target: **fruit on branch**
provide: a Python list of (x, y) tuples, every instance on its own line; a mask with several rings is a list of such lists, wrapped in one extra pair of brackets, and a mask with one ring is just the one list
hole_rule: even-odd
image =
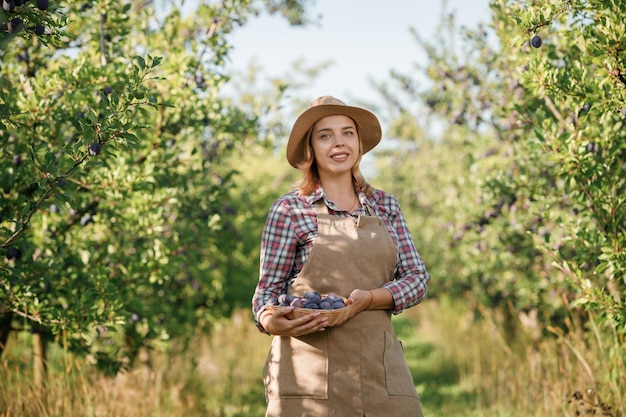
[(2, 2), (2, 6), (3, 10), (9, 12), (13, 11), (13, 10), (15, 6), (15, 2), (12, 0), (3, 0)]
[(537, 48), (541, 47), (542, 43), (542, 38), (538, 35), (536, 35), (531, 38), (531, 45), (535, 48)]
[(89, 153), (94, 156), (98, 155), (101, 151), (101, 144), (98, 142), (94, 142), (90, 144), (89, 149)]
[(43, 24), (39, 23), (37, 23), (33, 28), (34, 33), (38, 35), (43, 35), (45, 32), (45, 27)]
[(19, 261), (21, 259), (22, 255), (22, 254), (19, 248), (15, 247), (10, 247), (7, 249), (6, 258), (9, 260)]
[(20, 31), (23, 27), (23, 20), (20, 18), (15, 17), (17, 18), (10, 19), (12, 20), (7, 24), (7, 28), (10, 33), (16, 33)]

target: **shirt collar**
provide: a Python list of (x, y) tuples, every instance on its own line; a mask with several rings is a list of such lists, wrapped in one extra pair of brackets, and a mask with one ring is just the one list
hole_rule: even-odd
[[(309, 204), (314, 204), (318, 201), (322, 199), (327, 206), (332, 209), (336, 209), (329, 203), (321, 185), (322, 184), (318, 184), (316, 190), (311, 194), (305, 197)], [(357, 193), (359, 200), (361, 204), (370, 204), (370, 203), (365, 194), (361, 191), (359, 186), (354, 182), (354, 187)]]
[(318, 184), (317, 187), (313, 193), (304, 197), (310, 204), (313, 204), (325, 197), (325, 195), (321, 186), (321, 184)]

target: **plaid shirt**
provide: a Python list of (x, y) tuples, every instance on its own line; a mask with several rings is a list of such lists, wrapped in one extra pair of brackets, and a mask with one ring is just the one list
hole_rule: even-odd
[[(332, 202), (328, 200), (320, 186), (314, 193), (308, 196), (300, 196), (297, 190), (283, 196), (274, 202), (269, 211), (262, 236), (260, 260), (260, 277), (252, 301), (253, 311), (257, 327), (264, 332), (258, 321), (259, 314), (270, 299), (286, 292), (301, 270), (309, 255), (317, 236), (317, 218), (314, 203), (323, 198), (329, 209), (329, 214), (347, 217), (351, 214), (341, 210)], [(417, 251), (396, 197), (380, 190), (375, 190), (369, 199), (364, 193), (359, 191), (358, 195), (362, 206), (356, 213), (360, 215), (368, 215), (363, 205), (368, 204), (373, 207), (377, 216), (383, 220), (397, 248), (398, 258), (394, 278), (382, 286), (391, 292), (395, 305), (392, 311), (395, 315), (421, 302), (426, 295), (430, 278), (421, 257)]]

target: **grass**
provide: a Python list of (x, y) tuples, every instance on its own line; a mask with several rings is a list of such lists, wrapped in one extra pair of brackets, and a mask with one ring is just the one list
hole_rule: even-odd
[[(545, 417), (588, 415), (623, 417), (626, 409), (624, 390), (626, 379), (623, 353), (609, 351), (621, 345), (615, 335), (601, 335), (597, 330), (589, 340), (580, 340), (557, 334), (534, 343), (522, 335), (513, 343), (506, 343), (497, 321), (475, 321), (463, 304), (431, 300), (394, 318), (394, 325), (401, 340), (426, 416), (501, 417), (533, 416)], [(262, 369), (271, 338), (254, 329), (247, 312), (242, 312), (215, 329), (211, 336), (198, 335), (188, 349), (181, 349), (179, 354), (153, 354), (150, 367), (141, 366), (114, 378), (106, 378), (93, 372), (85, 362), (51, 346), (49, 382), (43, 394), (32, 387), (29, 333), (14, 334), (2, 359), (0, 373), (0, 416), (131, 417), (163, 416), (208, 417), (260, 417), (264, 415)], [(610, 411), (602, 410), (600, 402), (613, 406)], [(589, 388), (594, 389), (598, 398), (588, 395)]]
[(405, 354), (423, 403), (425, 415), (440, 416), (486, 416), (503, 417), (524, 416), (543, 417), (593, 415), (617, 417), (626, 415), (626, 372), (623, 342), (614, 333), (603, 334), (595, 326), (586, 337), (567, 336), (553, 328), (554, 335), (534, 342), (530, 336), (522, 332), (512, 341), (508, 341), (501, 325), (495, 318), (486, 317), (478, 322), (467, 309), (445, 300), (432, 302), (426, 308), (412, 309), (394, 320), (399, 337), (404, 340)]

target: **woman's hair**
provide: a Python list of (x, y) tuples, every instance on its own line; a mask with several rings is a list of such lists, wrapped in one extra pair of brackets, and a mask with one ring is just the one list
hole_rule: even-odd
[[(315, 159), (311, 143), (312, 134), (313, 130), (313, 126), (310, 127), (306, 134), (305, 160), (298, 165), (298, 169), (304, 173), (302, 177), (295, 185), (301, 196), (310, 195), (316, 190), (320, 180), (318, 168)], [(358, 188), (369, 197), (372, 194), (373, 188), (365, 179), (359, 168), (360, 163), (362, 159), (362, 144), (359, 134), (359, 156), (355, 164), (352, 169), (352, 175)], [(358, 127), (355, 121), (355, 126), (357, 126), (357, 135), (359, 132)]]

